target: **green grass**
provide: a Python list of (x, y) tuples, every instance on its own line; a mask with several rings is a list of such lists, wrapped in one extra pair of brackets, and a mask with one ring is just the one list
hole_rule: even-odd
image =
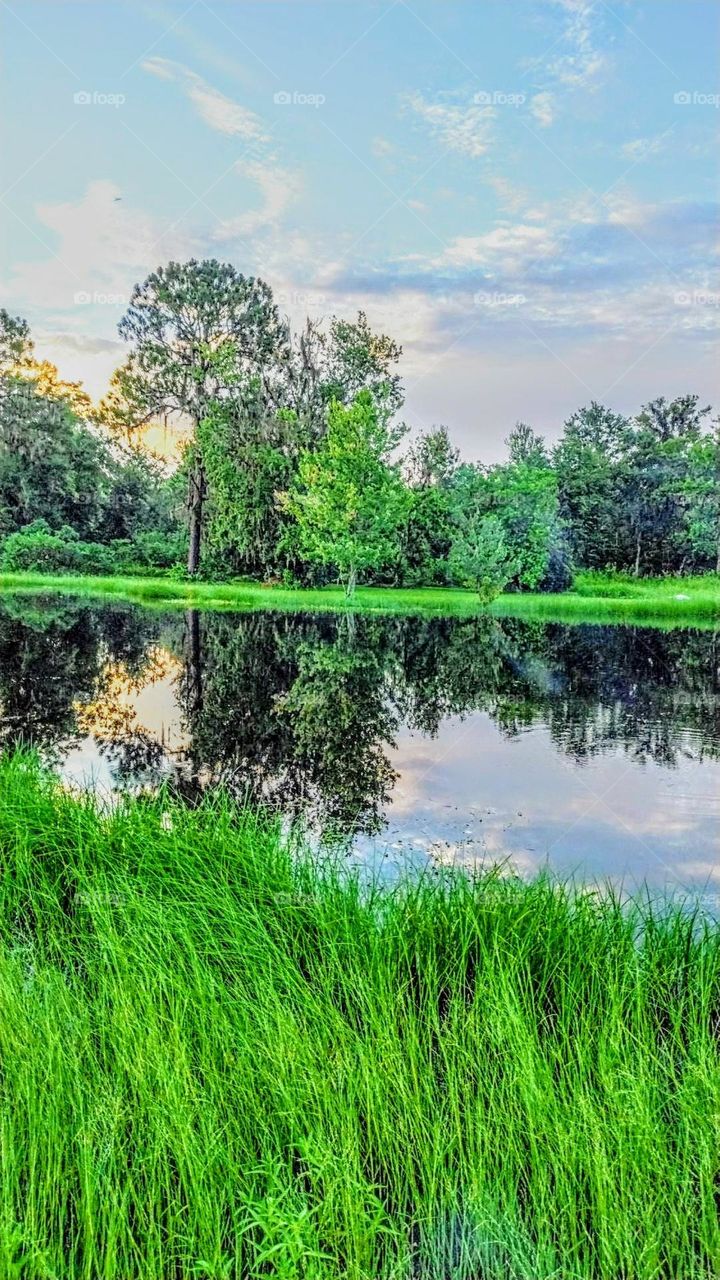
[(4, 1280), (247, 1280), (268, 1276), (289, 1280), (708, 1280), (720, 1272), (720, 1235), (714, 1198), (720, 1082), (717, 1035), (720, 1012), (720, 942), (717, 928), (674, 906), (620, 905), (609, 896), (487, 874), (474, 880), (452, 873), (364, 891), (353, 877), (288, 850), (275, 823), (214, 798), (192, 811), (159, 798), (106, 810), (63, 792), (25, 758), (0, 764), (0, 845), (4, 853), (0, 900), (0, 1274)]
[[(699, 577), (637, 580), (619, 575), (580, 573), (572, 591), (559, 594), (505, 594), (489, 610), (498, 616), (526, 617), (562, 622), (626, 622), (635, 624), (716, 626), (720, 621), (720, 578), (713, 574)], [(265, 609), (345, 612), (348, 608), (342, 589), (335, 587), (310, 590), (242, 583), (189, 582), (170, 578), (53, 576), (36, 573), (0, 573), (0, 592), (36, 594), (51, 592), (103, 598), (119, 598), (155, 607), (238, 610)], [(442, 588), (359, 588), (351, 609), (385, 614), (471, 616), (484, 611), (476, 596), (470, 591)]]

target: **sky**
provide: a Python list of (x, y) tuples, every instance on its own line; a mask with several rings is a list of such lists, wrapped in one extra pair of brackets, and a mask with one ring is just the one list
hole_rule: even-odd
[(720, 4), (715, 0), (337, 0), (0, 0), (4, 126), (0, 205), (0, 305), (30, 320), (39, 354), (98, 397), (126, 353), (116, 329), (135, 283), (165, 261), (214, 256), (267, 281), (292, 323), (365, 309), (371, 324), (402, 343), (407, 420), (413, 433), (445, 422), (466, 457), (495, 462), (515, 421), (522, 418), (554, 440), (571, 412), (595, 399), (629, 415), (651, 398), (694, 391), (716, 406), (720, 309), (718, 186)]

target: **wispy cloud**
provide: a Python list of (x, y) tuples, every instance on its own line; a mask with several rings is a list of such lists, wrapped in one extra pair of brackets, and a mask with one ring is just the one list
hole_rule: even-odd
[(449, 150), (475, 158), (485, 155), (489, 147), (491, 126), (495, 115), (493, 107), (470, 102), (454, 102), (455, 94), (439, 94), (431, 101), (417, 91), (405, 97), (404, 102), (423, 122), (442, 145)]
[(250, 109), (234, 101), (206, 82), (197, 74), (182, 64), (158, 57), (145, 59), (142, 65), (143, 70), (161, 79), (179, 84), (201, 118), (210, 128), (227, 135), (241, 137), (248, 142), (267, 143), (270, 138), (260, 118)]
[(533, 96), (530, 101), (530, 111), (536, 122), (542, 127), (549, 127), (553, 122), (555, 117), (554, 102), (553, 96), (550, 92), (544, 91)]
[(299, 193), (301, 186), (299, 176), (291, 171), (269, 163), (246, 164), (240, 161), (235, 167), (236, 171), (257, 184), (262, 198), (261, 207), (220, 222), (215, 235), (215, 240), (231, 242), (235, 237), (252, 235), (278, 224), (283, 214)]
[(550, 75), (561, 84), (571, 88), (588, 88), (606, 66), (606, 58), (596, 46), (594, 29), (598, 14), (597, 0), (551, 0), (565, 13), (566, 23), (561, 42), (568, 50), (548, 61), (547, 68)]
[(641, 162), (653, 155), (657, 154), (662, 151), (664, 143), (664, 135), (640, 138), (629, 141), (622, 146), (621, 153), (624, 158), (637, 162)]

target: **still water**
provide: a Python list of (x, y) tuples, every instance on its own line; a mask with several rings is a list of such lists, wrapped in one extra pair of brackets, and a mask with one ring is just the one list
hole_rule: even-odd
[(249, 613), (156, 613), (125, 605), (94, 606), (65, 599), (0, 597), (0, 738), (3, 747), (31, 741), (69, 782), (115, 791), (149, 789), (165, 781), (191, 802), (217, 782), (280, 810), (289, 822), (302, 815), (318, 839), (349, 841), (356, 857), (382, 865), (390, 876), (401, 866), (503, 860), (527, 875), (546, 865), (559, 874), (700, 893), (720, 904), (720, 633), (680, 629), (667, 632), (619, 626), (572, 626), (491, 619), (339, 618), (332, 615)]

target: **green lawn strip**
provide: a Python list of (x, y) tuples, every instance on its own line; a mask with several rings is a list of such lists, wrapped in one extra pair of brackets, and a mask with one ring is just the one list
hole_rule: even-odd
[[(56, 592), (92, 597), (116, 598), (168, 608), (198, 608), (236, 610), (257, 609), (347, 612), (348, 608), (360, 612), (454, 616), (471, 616), (486, 611), (472, 592), (447, 588), (409, 588), (359, 587), (350, 606), (341, 588), (295, 589), (246, 583), (189, 582), (170, 578), (126, 577), (88, 577), (26, 573), (0, 573), (0, 590), (7, 592), (49, 593)], [(494, 615), (539, 618), (551, 621), (655, 623), (712, 625), (720, 621), (720, 580), (714, 574), (701, 578), (633, 580), (581, 573), (573, 590), (561, 594), (507, 593), (497, 599), (489, 609)]]

